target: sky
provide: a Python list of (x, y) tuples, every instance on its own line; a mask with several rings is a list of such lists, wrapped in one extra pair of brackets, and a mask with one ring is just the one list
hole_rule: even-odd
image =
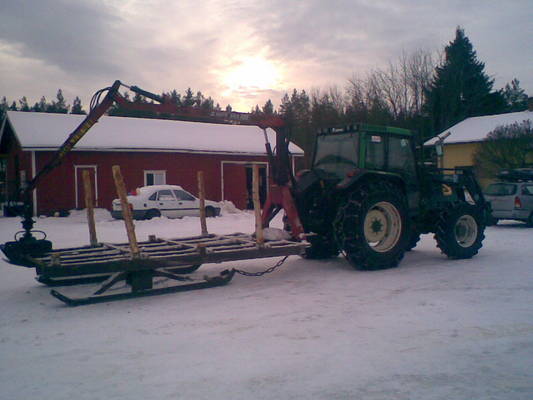
[(473, 44), (479, 60), (485, 63), (485, 72), (495, 80), (494, 89), (499, 89), (516, 77), (528, 95), (533, 95), (533, 2), (529, 0), (328, 0), (267, 0), (193, 0), (0, 0), (0, 98), (4, 96), (11, 102), (26, 96), (31, 106), (43, 96), (53, 101), (59, 88), (70, 105), (77, 95), (87, 111), (92, 93), (118, 80), (157, 93), (174, 89), (183, 94), (188, 87), (214, 99), (223, 107), (230, 103), (234, 110), (247, 112), (258, 103), (261, 107), (269, 98), (278, 106), (284, 93), (292, 92), (293, 88), (307, 90), (346, 86), (350, 78), (363, 75), (377, 68), (384, 68), (404, 54), (420, 50), (438, 53), (454, 38), (456, 26), (461, 26)]

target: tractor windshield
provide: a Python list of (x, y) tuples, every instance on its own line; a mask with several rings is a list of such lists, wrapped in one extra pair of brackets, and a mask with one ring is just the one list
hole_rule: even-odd
[(318, 136), (314, 162), (314, 167), (334, 174), (343, 179), (347, 173), (358, 166), (358, 142), (355, 133), (340, 133), (342, 134), (324, 135)]

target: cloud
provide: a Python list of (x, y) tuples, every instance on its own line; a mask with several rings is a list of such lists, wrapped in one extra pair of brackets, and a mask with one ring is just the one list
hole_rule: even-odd
[(92, 75), (113, 70), (112, 51), (115, 34), (114, 27), (120, 20), (117, 16), (110, 12), (104, 5), (81, 1), (74, 2), (65, 0), (41, 0), (37, 2), (25, 0), (4, 2), (0, 24), (0, 37), (4, 41), (18, 47), (21, 54), (24, 58), (31, 58), (61, 69), (66, 72), (73, 71)]
[[(453, 38), (457, 25), (464, 27), (488, 73), (496, 77), (496, 87), (501, 87), (516, 76), (528, 93), (533, 93), (533, 78), (530, 74), (533, 26), (530, 21), (533, 5), (529, 0), (501, 2), (450, 0), (443, 2), (420, 0), (401, 1), (393, 0), (317, 0), (293, 1), (207, 0), (203, 1), (133, 0), (108, 1), (100, 0), (18, 0), (3, 2), (0, 18), (0, 71), (5, 78), (0, 83), (0, 93), (12, 100), (25, 96), (38, 98), (45, 93), (49, 99), (61, 87), (66, 97), (81, 96), (86, 105), (91, 93), (117, 79), (157, 92), (175, 89), (183, 93), (189, 86), (222, 103), (260, 105), (269, 97), (297, 88), (306, 89), (334, 84), (344, 85), (353, 73), (361, 74), (373, 68), (382, 67), (402, 54), (420, 49), (439, 51)], [(245, 58), (259, 56), (278, 66), (283, 73), (276, 87), (266, 90), (234, 91), (233, 98), (223, 96), (227, 91), (222, 79)], [(281, 96), (271, 99), (279, 104)]]

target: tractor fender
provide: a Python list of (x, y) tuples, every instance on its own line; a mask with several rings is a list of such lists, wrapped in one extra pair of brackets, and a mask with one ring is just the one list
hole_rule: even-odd
[(372, 181), (379, 181), (386, 180), (392, 183), (402, 190), (405, 194), (405, 183), (401, 175), (395, 173), (362, 169), (357, 169), (347, 174), (346, 178), (344, 179), (336, 185), (336, 189), (340, 192), (349, 192), (356, 186), (363, 182)]
[(296, 194), (305, 194), (309, 189), (322, 180), (325, 179), (324, 173), (319, 170), (313, 170), (305, 169), (307, 170), (302, 170), (297, 173), (296, 180), (297, 183), (295, 187)]

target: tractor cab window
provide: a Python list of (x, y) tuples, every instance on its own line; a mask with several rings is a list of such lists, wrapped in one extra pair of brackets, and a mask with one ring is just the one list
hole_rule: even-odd
[(352, 133), (342, 133), (340, 134), (322, 135), (318, 136), (315, 158), (314, 167), (336, 175), (341, 178), (345, 177), (346, 173), (358, 167), (358, 139), (356, 135)]
[(366, 148), (366, 152), (365, 167), (369, 169), (373, 169), (382, 170), (385, 168), (385, 137), (381, 135), (374, 134), (370, 134), (365, 135)]
[(415, 174), (415, 157), (414, 157), (411, 145), (410, 140), (404, 137), (390, 136), (389, 140), (388, 161), (389, 169), (393, 171), (399, 171), (403, 173)]

